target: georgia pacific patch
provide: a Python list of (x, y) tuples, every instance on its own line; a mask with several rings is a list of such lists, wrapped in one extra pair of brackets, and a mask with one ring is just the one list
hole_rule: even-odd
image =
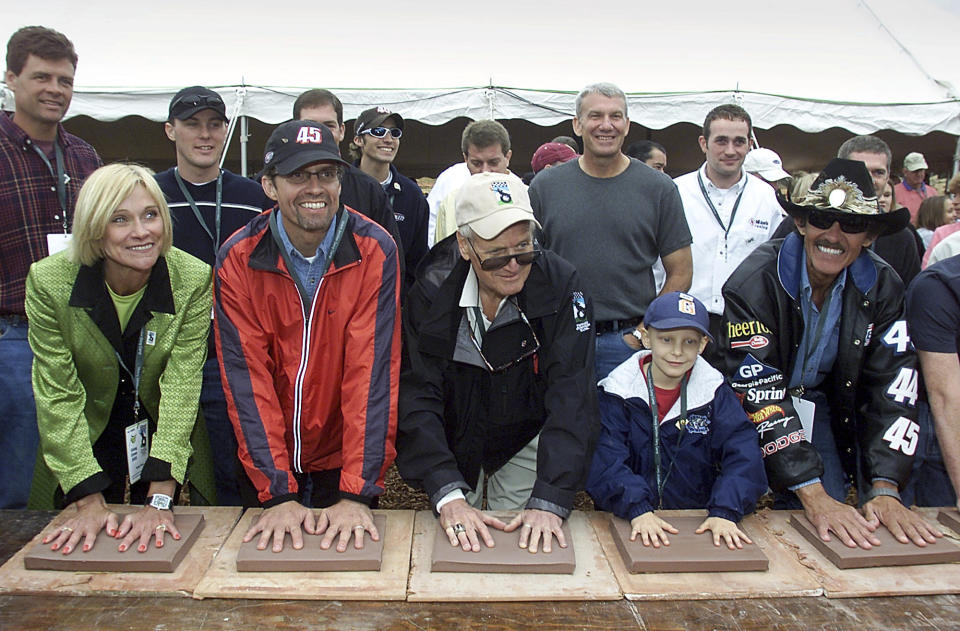
[(592, 326), (587, 316), (586, 302), (582, 292), (572, 292), (571, 299), (575, 329), (581, 333), (588, 332)]

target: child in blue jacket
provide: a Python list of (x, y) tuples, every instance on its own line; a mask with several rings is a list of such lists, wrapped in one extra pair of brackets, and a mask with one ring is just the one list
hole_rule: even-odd
[(602, 427), (587, 482), (587, 490), (600, 510), (608, 510), (632, 523), (631, 541), (640, 536), (644, 545), (669, 545), (668, 533), (677, 534), (677, 529), (653, 513), (657, 509), (708, 509), (708, 517), (695, 532), (712, 531), (715, 546), (723, 540), (731, 550), (753, 542), (736, 526), (744, 514), (754, 510), (757, 499), (768, 489), (756, 431), (724, 377), (699, 356), (710, 338), (707, 310), (699, 300), (680, 291), (663, 295), (650, 304), (639, 332), (646, 350), (637, 352), (599, 383), (599, 399)]

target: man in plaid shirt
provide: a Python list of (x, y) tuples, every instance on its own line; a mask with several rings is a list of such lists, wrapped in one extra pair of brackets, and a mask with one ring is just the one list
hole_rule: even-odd
[(92, 146), (65, 131), (60, 124), (71, 102), (77, 57), (72, 42), (60, 33), (43, 27), (33, 26), (19, 29), (8, 41), (5, 80), (15, 97), (15, 113), (0, 112), (0, 481), (0, 508), (25, 508), (35, 462), (38, 437), (31, 377), (32, 355), (27, 339), (27, 323), (24, 309), (25, 279), (31, 263), (63, 248), (70, 228), (75, 200), (85, 178), (102, 163)]

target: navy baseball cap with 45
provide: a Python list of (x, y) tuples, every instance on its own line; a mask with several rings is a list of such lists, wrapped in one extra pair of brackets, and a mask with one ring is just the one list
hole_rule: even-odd
[(693, 328), (704, 334), (713, 342), (713, 338), (709, 332), (709, 318), (707, 310), (700, 300), (691, 295), (681, 292), (671, 292), (658, 297), (649, 305), (644, 318), (644, 326), (660, 330), (669, 330), (683, 328)]
[(342, 165), (349, 166), (341, 157), (337, 143), (329, 129), (320, 123), (308, 120), (293, 120), (281, 124), (271, 134), (265, 146), (263, 174), (275, 170), (278, 175), (287, 175), (311, 163), (323, 161), (335, 162)]

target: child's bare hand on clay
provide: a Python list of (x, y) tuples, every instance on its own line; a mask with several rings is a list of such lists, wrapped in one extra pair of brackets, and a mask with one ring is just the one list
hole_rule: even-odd
[(669, 546), (670, 544), (667, 533), (677, 534), (679, 531), (669, 523), (658, 517), (651, 510), (634, 518), (631, 521), (632, 532), (630, 537), (631, 541), (635, 541), (639, 535), (644, 546), (652, 546), (658, 549), (661, 544)]
[(752, 540), (742, 531), (738, 528), (737, 524), (729, 520), (718, 517), (708, 517), (699, 527), (696, 531), (696, 534), (700, 534), (708, 530), (712, 531), (715, 546), (720, 546), (721, 539), (725, 542), (728, 548), (732, 550), (744, 547), (741, 542), (752, 544)]

